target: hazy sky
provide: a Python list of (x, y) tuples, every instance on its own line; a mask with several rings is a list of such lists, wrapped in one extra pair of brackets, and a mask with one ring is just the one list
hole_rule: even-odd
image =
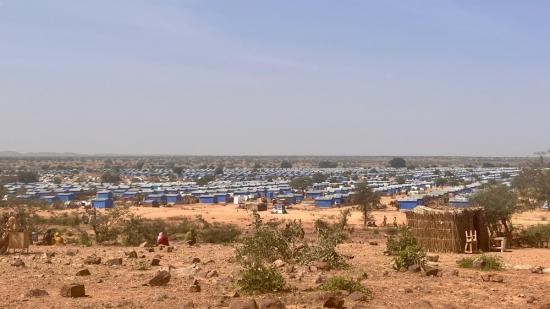
[(550, 2), (542, 0), (403, 1), (298, 1), (237, 1), (124, 1), (112, 0), (98, 1), (0, 0), (0, 150), (96, 153), (175, 154), (230, 154), (405, 155), (527, 155), (550, 148)]

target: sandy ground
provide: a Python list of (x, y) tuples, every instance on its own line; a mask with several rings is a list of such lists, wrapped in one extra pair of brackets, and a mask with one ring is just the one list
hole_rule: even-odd
[[(152, 252), (139, 248), (95, 246), (91, 247), (72, 246), (54, 247), (31, 246), (29, 254), (12, 254), (0, 256), (0, 308), (183, 308), (192, 303), (195, 308), (226, 308), (232, 300), (230, 296), (235, 290), (235, 281), (241, 268), (238, 264), (232, 261), (236, 245), (219, 245), (201, 244), (191, 247), (175, 242), (175, 250), (171, 252), (157, 248)], [(456, 260), (467, 255), (459, 254), (440, 254), (440, 266), (443, 271), (443, 277), (425, 277), (418, 273), (402, 273), (392, 270), (391, 257), (384, 256), (385, 240), (383, 229), (378, 233), (363, 230), (361, 213), (353, 211), (349, 223), (356, 228), (349, 241), (339, 246), (339, 251), (352, 257), (350, 269), (341, 271), (309, 271), (306, 266), (296, 265), (297, 271), (306, 273), (301, 280), (290, 277), (285, 268), (280, 269), (294, 291), (275, 295), (282, 300), (288, 308), (322, 308), (322, 303), (315, 279), (319, 276), (326, 278), (337, 275), (356, 277), (362, 272), (366, 272), (369, 277), (361, 282), (374, 292), (374, 299), (369, 302), (357, 302), (346, 299), (345, 306), (349, 308), (536, 308), (550, 302), (547, 288), (550, 283), (550, 274), (543, 275), (533, 274), (528, 270), (512, 270), (515, 265), (525, 265), (550, 267), (550, 249), (518, 249), (503, 253), (490, 253), (502, 257), (508, 269), (498, 273), (504, 277), (504, 283), (487, 283), (480, 280), (481, 271), (456, 268)], [(250, 212), (237, 209), (235, 205), (183, 205), (167, 208), (134, 208), (135, 212), (146, 218), (158, 218), (162, 219), (201, 215), (205, 220), (234, 223), (246, 229), (250, 221)], [(340, 209), (319, 210), (309, 206), (301, 205), (290, 208), (288, 215), (278, 215), (267, 212), (260, 213), (265, 222), (270, 219), (300, 219), (309, 230), (315, 219), (337, 220)], [(74, 299), (61, 297), (59, 291), (62, 284), (77, 282), (85, 284), (87, 297)], [(143, 286), (161, 267), (173, 266), (171, 282), (166, 286), (160, 287)], [(514, 216), (515, 223), (526, 225), (544, 223), (550, 217), (550, 213), (538, 211)], [(396, 216), (398, 223), (405, 223), (404, 213), (388, 209), (372, 212), (377, 222), (381, 224), (384, 215), (390, 224)], [(195, 276), (200, 282), (201, 292), (195, 293), (188, 291), (192, 281), (188, 274), (194, 257), (200, 258), (200, 270)], [(135, 269), (138, 261), (148, 264), (153, 257), (160, 257), (160, 266), (141, 270)], [(93, 253), (104, 259), (101, 265), (83, 265), (83, 260)], [(46, 290), (50, 295), (42, 297), (31, 297), (23, 295), (33, 288)], [(104, 264), (105, 259), (123, 257), (123, 266), (108, 266)], [(133, 249), (143, 258), (127, 259), (124, 253)], [(92, 276), (80, 277), (74, 275), (81, 268), (88, 268)], [(15, 267), (10, 265), (19, 256), (25, 263), (26, 267)], [(216, 269), (220, 276), (205, 279), (205, 272)], [(45, 252), (54, 252), (51, 263), (43, 256)], [(67, 251), (77, 251), (76, 255), (69, 256)], [(380, 245), (369, 245), (369, 241), (376, 241)], [(259, 301), (267, 296), (255, 296)], [(451, 273), (458, 269), (458, 276)]]

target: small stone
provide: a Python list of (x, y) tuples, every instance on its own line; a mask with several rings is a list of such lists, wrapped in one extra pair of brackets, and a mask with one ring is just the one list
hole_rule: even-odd
[(421, 269), (420, 265), (415, 264), (408, 266), (408, 271), (411, 272), (417, 272), (421, 271)]
[(459, 276), (459, 271), (457, 270), (452, 270), (451, 273), (452, 276)]
[(429, 309), (433, 308), (432, 304), (429, 301), (425, 300), (421, 300), (413, 304), (411, 308), (420, 309)]
[(529, 296), (526, 298), (526, 302), (529, 304), (531, 304), (535, 302), (536, 300), (537, 299), (533, 296)]
[(171, 276), (170, 272), (166, 271), (160, 271), (150, 280), (149, 281), (149, 285), (152, 286), (162, 286), (167, 285), (171, 278)]
[(85, 258), (84, 263), (84, 264), (91, 265), (97, 265), (101, 264), (101, 258), (96, 256), (97, 255), (92, 255)]
[(196, 293), (196, 292), (200, 292), (201, 290), (201, 289), (200, 285), (196, 284), (194, 284), (189, 287), (189, 292)]
[(323, 307), (326, 308), (336, 308), (340, 309), (344, 308), (344, 301), (342, 298), (335, 296), (328, 296), (323, 303)]
[(49, 294), (46, 290), (40, 289), (31, 289), (24, 295), (27, 297), (41, 297), (49, 295)]
[(327, 271), (331, 269), (331, 267), (329, 263), (322, 261), (315, 261), (313, 264), (316, 268), (320, 270), (324, 270)]
[(257, 309), (259, 308), (255, 300), (253, 299), (247, 299), (233, 298), (230, 303), (229, 305), (229, 309)]
[(96, 281), (98, 283), (103, 283), (103, 278), (102, 280), (101, 278)]
[(76, 250), (68, 249), (65, 254), (68, 256), (76, 256), (78, 252), (78, 250)]
[(108, 266), (118, 266), (122, 265), (122, 258), (115, 258), (107, 260), (105, 264)]
[(426, 265), (425, 265), (422, 270), (423, 270), (425, 275), (428, 276), (437, 276), (439, 274), (440, 270), (439, 268)]
[(369, 241), (369, 245), (374, 246), (378, 246), (378, 242), (374, 241)]
[(173, 252), (174, 248), (173, 246), (168, 246), (167, 248), (167, 252)]
[(126, 253), (127, 258), (138, 258), (137, 252), (134, 250), (131, 251)]
[(149, 252), (154, 252), (155, 251), (154, 248), (151, 247), (146, 250)]
[(504, 278), (500, 275), (495, 274), (495, 275), (492, 276), (491, 281), (494, 282), (500, 283), (504, 282)]
[(532, 268), (531, 271), (532, 273), (539, 274), (543, 274), (543, 267), (539, 266)]
[(79, 297), (84, 297), (85, 295), (85, 289), (84, 285), (75, 283), (72, 284), (64, 285), (61, 289), (60, 293), (62, 297), (70, 297), (74, 298)]
[(413, 290), (410, 288), (404, 288), (404, 292), (408, 294), (409, 293), (413, 293)]
[(200, 258), (196, 257), (192, 259), (192, 263), (195, 264), (197, 264), (201, 262)]
[(218, 277), (218, 272), (215, 270), (211, 270), (207, 272), (206, 271), (205, 278), (209, 278)]
[(160, 259), (156, 258), (153, 258), (151, 261), (151, 266), (159, 266), (160, 264)]
[(78, 271), (77, 270), (76, 276), (90, 276), (91, 274), (89, 270), (87, 269), (82, 269)]
[(11, 266), (18, 267), (25, 267), (25, 264), (22, 259), (18, 258), (16, 258), (12, 264), (11, 262)]

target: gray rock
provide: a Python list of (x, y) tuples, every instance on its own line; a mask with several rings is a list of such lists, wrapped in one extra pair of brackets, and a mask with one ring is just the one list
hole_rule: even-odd
[(84, 264), (89, 265), (97, 265), (101, 264), (101, 258), (95, 255), (91, 255), (84, 259)]
[(267, 297), (264, 299), (259, 301), (259, 308), (262, 309), (285, 309), (286, 307), (279, 298), (273, 297)]
[(87, 269), (82, 269), (78, 271), (77, 270), (76, 276), (90, 276), (91, 274), (89, 270)]
[(49, 294), (46, 290), (40, 289), (31, 289), (24, 295), (27, 297), (41, 297), (49, 295)]
[(16, 258), (11, 264), (11, 266), (18, 267), (25, 267), (25, 264), (23, 260), (19, 258)]
[(118, 266), (122, 265), (122, 258), (115, 258), (107, 260), (105, 264), (108, 266)]
[(150, 279), (148, 284), (151, 286), (163, 286), (167, 285), (171, 278), (171, 276), (170, 272), (166, 271), (160, 271), (151, 279)]
[(62, 286), (60, 293), (61, 297), (70, 297), (74, 298), (81, 297), (85, 297), (85, 286), (81, 284), (75, 283), (71, 283), (73, 284), (69, 284)]

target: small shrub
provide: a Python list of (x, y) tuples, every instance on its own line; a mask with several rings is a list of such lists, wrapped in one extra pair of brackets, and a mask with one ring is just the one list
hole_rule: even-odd
[(241, 231), (236, 225), (216, 222), (212, 224), (209, 224), (201, 229), (199, 236), (200, 241), (206, 243), (230, 243), (235, 241), (240, 235)]
[(478, 268), (483, 271), (500, 271), (504, 269), (504, 265), (500, 257), (485, 255), (484, 254), (478, 257), (467, 257), (456, 261), (457, 265), (462, 268)]
[(136, 262), (133, 268), (134, 268), (134, 270), (144, 271), (149, 269), (149, 267), (146, 261), (142, 260)]
[(340, 291), (344, 290), (350, 293), (356, 292), (360, 292), (364, 293), (366, 298), (371, 299), (372, 297), (372, 292), (360, 284), (359, 280), (352, 280), (344, 277), (336, 276), (326, 280), (326, 281), (319, 286), (319, 289), (327, 291)]
[(237, 285), (241, 291), (247, 294), (256, 294), (278, 292), (287, 290), (287, 288), (285, 280), (278, 270), (274, 268), (261, 265), (255, 266), (246, 267), (243, 272), (240, 279), (237, 281)]
[(405, 268), (412, 265), (417, 264), (425, 257), (425, 253), (423, 249), (418, 245), (416, 239), (410, 232), (407, 228), (402, 228), (400, 237), (397, 239), (393, 237), (390, 237), (387, 242), (387, 246), (386, 250), (390, 255), (394, 256), (394, 268), (398, 270), (404, 267)]

